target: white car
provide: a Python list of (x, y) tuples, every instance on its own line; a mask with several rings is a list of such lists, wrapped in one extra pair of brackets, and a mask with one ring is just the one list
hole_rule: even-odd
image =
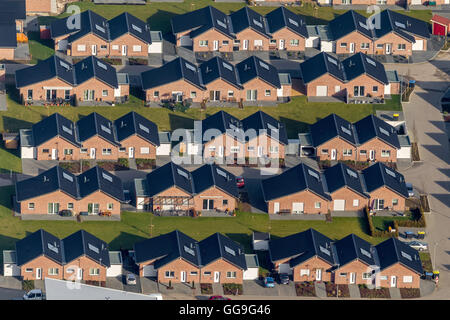
[(408, 196), (410, 197), (414, 197), (415, 193), (414, 195), (413, 185), (410, 183), (406, 183), (406, 187), (408, 192)]
[(427, 243), (422, 242), (418, 241), (412, 241), (407, 244), (411, 247), (419, 251), (423, 251), (428, 250), (428, 247)]
[(127, 273), (126, 280), (126, 284), (129, 285), (136, 285), (136, 276), (133, 274), (129, 273), (128, 275)]
[(44, 300), (44, 296), (45, 297), (41, 290), (42, 289), (34, 289), (32, 290), (31, 290), (25, 294), (24, 293), (23, 300)]

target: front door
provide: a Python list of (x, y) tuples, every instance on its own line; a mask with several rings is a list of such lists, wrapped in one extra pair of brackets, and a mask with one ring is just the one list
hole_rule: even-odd
[(375, 150), (370, 150), (369, 153), (369, 158), (372, 162), (375, 158)]
[(219, 42), (218, 40), (214, 40), (213, 43), (213, 50), (216, 51), (218, 50), (219, 46)]
[(203, 202), (203, 210), (213, 210), (214, 208), (214, 200), (210, 199), (204, 199)]
[(181, 271), (181, 282), (186, 282), (186, 271)]
[(122, 56), (126, 56), (127, 54), (127, 46), (126, 45), (122, 45)]
[(386, 54), (391, 54), (391, 44), (386, 44), (385, 49)]
[(58, 158), (58, 150), (56, 149), (52, 149), (52, 160), (57, 160)]
[(316, 272), (316, 281), (321, 281), (322, 277), (322, 269), (317, 269)]
[(336, 149), (332, 149), (331, 152), (331, 160), (336, 160), (336, 156), (337, 154)]
[(223, 157), (224, 153), (224, 148), (223, 146), (219, 146), (218, 151), (218, 153), (219, 157)]
[(216, 271), (214, 273), (214, 282), (217, 283), (220, 281), (220, 272)]
[(97, 53), (97, 46), (96, 45), (92, 45), (92, 55), (94, 55), (94, 57)]
[(40, 268), (36, 268), (36, 279), (41, 279), (42, 277), (42, 269)]
[(350, 53), (354, 53), (355, 47), (355, 43), (350, 43)]
[(390, 282), (391, 287), (396, 287), (397, 283), (397, 280), (396, 276), (391, 276), (391, 284)]
[(243, 40), (243, 50), (248, 50), (248, 46), (249, 40)]
[(284, 49), (285, 44), (285, 40), (284, 39), (280, 39), (279, 44), (279, 49), (282, 50)]
[(95, 159), (96, 157), (96, 150), (95, 148), (91, 148), (90, 151), (90, 157), (91, 159)]
[(274, 205), (274, 213), (278, 213), (280, 210), (280, 204), (279, 202), (275, 202)]
[(350, 272), (350, 284), (354, 284), (356, 281), (356, 273), (352, 272), (351, 274)]
[(220, 91), (211, 90), (210, 93), (210, 101), (219, 101), (220, 99)]
[(83, 278), (83, 270), (82, 268), (78, 268), (77, 271), (77, 280), (82, 280)]
[(129, 158), (134, 158), (134, 147), (129, 147)]

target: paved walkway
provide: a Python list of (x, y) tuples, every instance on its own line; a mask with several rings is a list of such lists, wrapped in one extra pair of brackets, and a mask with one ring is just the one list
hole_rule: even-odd
[(350, 297), (353, 299), (357, 299), (361, 298), (359, 287), (358, 285), (354, 284), (349, 284), (348, 286)]
[(390, 295), (391, 299), (402, 299), (400, 292), (400, 289), (398, 288), (391, 288), (393, 287), (389, 288)]
[(223, 288), (222, 284), (218, 283), (213, 283), (212, 286), (213, 290), (213, 294), (216, 295), (224, 296), (222, 295), (224, 295)]
[(326, 287), (324, 282), (315, 282), (315, 286), (316, 296), (320, 298), (327, 298)]

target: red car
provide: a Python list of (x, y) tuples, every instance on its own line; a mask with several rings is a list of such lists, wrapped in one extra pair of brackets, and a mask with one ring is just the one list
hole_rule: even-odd
[(220, 296), (212, 296), (207, 300), (231, 300), (231, 299), (226, 297)]
[(239, 188), (243, 188), (245, 185), (244, 178), (240, 176), (236, 178), (237, 183), (237, 187)]

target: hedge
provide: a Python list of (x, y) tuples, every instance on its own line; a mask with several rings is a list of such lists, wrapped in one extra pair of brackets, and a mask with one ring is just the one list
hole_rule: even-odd
[(396, 224), (397, 220), (394, 220), (394, 224), (395, 232), (384, 231), (376, 230), (373, 224), (372, 218), (369, 211), (369, 208), (366, 206), (364, 209), (368, 223), (369, 227), (370, 236), (375, 237), (398, 237), (398, 225)]
[(418, 219), (410, 220), (400, 220), (396, 221), (399, 227), (408, 227), (413, 228), (411, 227), (420, 228), (424, 228), (426, 227), (426, 223), (423, 209), (421, 208), (423, 207), (419, 207), (415, 209), (414, 210), (418, 213), (419, 217)]

